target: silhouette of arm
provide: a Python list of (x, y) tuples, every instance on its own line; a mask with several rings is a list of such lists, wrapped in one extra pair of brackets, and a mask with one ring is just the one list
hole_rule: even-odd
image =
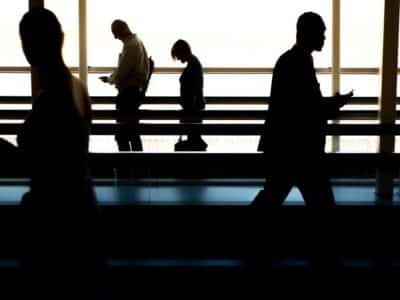
[(340, 112), (340, 110), (343, 106), (347, 104), (353, 95), (353, 92), (351, 92), (347, 94), (341, 94), (337, 93), (335, 96), (331, 97), (324, 98), (324, 109), (328, 119), (332, 119), (337, 117), (337, 116)]

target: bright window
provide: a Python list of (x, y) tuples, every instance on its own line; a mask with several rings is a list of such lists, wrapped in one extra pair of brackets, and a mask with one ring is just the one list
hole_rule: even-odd
[(63, 53), (64, 59), (66, 63), (69, 67), (77, 67), (79, 63), (79, 5), (78, 0), (70, 0), (66, 1), (54, 0), (45, 0), (45, 6), (56, 14), (62, 26), (64, 33), (64, 42)]
[(380, 0), (350, 0), (352, 1), (344, 0), (341, 3), (341, 63), (342, 67), (353, 68), (378, 68), (381, 64), (382, 41), (383, 33), (383, 8), (384, 1)]
[(19, 36), (19, 23), (23, 15), (27, 12), (28, 8), (28, 0), (13, 0), (8, 3), (1, 6), (0, 15), (0, 24), (1, 28), (0, 32), (1, 48), (0, 62), (0, 66), (27, 66), (28, 64), (24, 56), (21, 46), (21, 42)]
[(316, 65), (326, 67), (330, 65), (331, 7), (331, 0), (304, 0), (300, 1), (286, 0), (275, 1), (257, 0), (240, 1), (232, 0), (211, 0), (195, 1), (188, 4), (187, 0), (173, 0), (169, 1), (149, 0), (138, 3), (122, 0), (114, 0), (111, 5), (110, 1), (102, 0), (88, 0), (88, 11), (93, 13), (88, 16), (89, 66), (115, 66), (118, 52), (121, 47), (118, 41), (114, 40), (110, 30), (110, 25), (114, 19), (123, 19), (129, 24), (131, 29), (141, 37), (145, 44), (149, 53), (154, 59), (157, 66), (162, 67), (180, 65), (171, 59), (170, 50), (174, 42), (178, 39), (185, 39), (191, 44), (193, 51), (206, 67), (273, 67), (278, 57), (295, 43), (295, 27), (298, 16), (303, 12), (312, 10), (321, 14), (325, 20), (328, 28), (326, 49), (322, 54), (317, 54)]
[[(168, 1), (150, 0), (141, 2), (140, 5), (125, 0), (115, 0), (112, 5), (106, 0), (88, 0), (88, 11), (96, 12), (88, 15), (88, 64), (93, 67), (100, 66), (115, 67), (122, 44), (112, 36), (110, 25), (116, 19), (124, 19), (133, 31), (137, 33), (144, 43), (148, 52), (154, 59), (157, 67), (184, 67), (171, 59), (170, 50), (176, 40), (182, 38), (187, 40), (191, 45), (193, 52), (198, 56), (204, 67), (229, 67), (272, 68), (281, 54), (294, 45), (296, 34), (296, 20), (302, 12), (313, 10), (322, 15), (328, 27), (326, 45), (323, 52), (315, 54), (315, 66), (320, 67), (329, 67), (331, 63), (331, 0), (316, 0), (298, 1), (286, 0), (280, 1), (250, 0), (245, 2), (228, 0), (205, 0), (189, 4), (184, 0), (174, 0)], [(268, 96), (270, 87), (270, 75), (242, 74), (238, 75), (208, 75), (205, 79), (205, 96)], [(171, 82), (172, 78), (179, 78), (175, 75), (154, 75), (149, 88), (149, 95), (179, 95), (179, 82)], [(100, 87), (95, 77), (89, 81), (89, 91), (96, 94), (101, 90), (110, 95), (114, 93), (110, 88)]]

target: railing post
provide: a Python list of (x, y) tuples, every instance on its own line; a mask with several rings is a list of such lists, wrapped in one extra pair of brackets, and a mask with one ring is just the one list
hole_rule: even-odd
[[(385, 0), (384, 15), (383, 50), (381, 73), (381, 90), (379, 100), (379, 115), (380, 123), (386, 125), (395, 124), (396, 120), (396, 98), (397, 80), (398, 40), (399, 18), (400, 0)], [(377, 185), (376, 190), (379, 201), (383, 201), (384, 204), (391, 204), (393, 196), (393, 170), (388, 167), (377, 169)], [(379, 141), (379, 153), (393, 153), (395, 149), (395, 135), (381, 135)]]
[(87, 0), (79, 0), (79, 76), (86, 86), (87, 84), (88, 74), (87, 51)]
[[(332, 0), (332, 94), (335, 95), (335, 93), (340, 92), (340, 70), (341, 66), (340, 59), (340, 31), (341, 15), (340, 8), (341, 0)], [(332, 152), (340, 152), (340, 136), (332, 136)], [(339, 124), (341, 121), (333, 121), (334, 124)]]

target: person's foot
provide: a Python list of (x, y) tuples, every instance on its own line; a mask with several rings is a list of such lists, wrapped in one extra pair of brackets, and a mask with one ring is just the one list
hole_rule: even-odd
[(205, 151), (207, 149), (208, 145), (204, 140), (200, 138), (200, 139), (193, 142), (195, 143), (193, 144), (198, 145), (199, 149), (202, 149), (200, 150)]
[(252, 206), (259, 207), (264, 205), (265, 203), (265, 193), (264, 189), (263, 189), (259, 191), (254, 199), (250, 204)]
[(187, 144), (187, 140), (180, 140), (175, 144), (174, 149), (176, 151), (189, 151), (188, 148)]
[(198, 140), (190, 140), (178, 141), (175, 145), (175, 151), (206, 151), (206, 150), (208, 146), (202, 139)]
[(128, 144), (118, 144), (118, 150), (121, 152), (126, 152), (131, 151), (130, 145)]
[(142, 152), (143, 150), (143, 146), (141, 140), (137, 140), (139, 141), (132, 141), (130, 142), (131, 150), (131, 151)]

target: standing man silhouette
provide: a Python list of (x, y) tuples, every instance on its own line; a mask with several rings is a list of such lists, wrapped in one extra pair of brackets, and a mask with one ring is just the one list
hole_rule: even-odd
[[(149, 76), (150, 70), (149, 61), (146, 50), (142, 42), (137, 35), (132, 33), (127, 24), (121, 20), (116, 20), (112, 23), (111, 30), (115, 38), (120, 40), (123, 44), (123, 49), (119, 57), (118, 66), (116, 70), (109, 77), (105, 76), (99, 78), (104, 82), (114, 84), (118, 90), (118, 94), (116, 100), (116, 107), (118, 115), (122, 114), (122, 118), (117, 118), (117, 122), (121, 125), (116, 135), (116, 140), (118, 145), (119, 151), (143, 151), (142, 142), (140, 136), (137, 132), (132, 131), (132, 126), (127, 126), (125, 114), (129, 113), (136, 114), (144, 96), (144, 92)], [(130, 124), (138, 124), (140, 120), (130, 120)]]
[(342, 95), (338, 94), (330, 98), (323, 98), (318, 83), (313, 63), (312, 52), (322, 50), (324, 44), (326, 27), (322, 18), (317, 13), (307, 12), (298, 17), (296, 44), (279, 58), (274, 68), (271, 91), (271, 102), (267, 115), (264, 134), (261, 139), (263, 143), (262, 148), (265, 158), (267, 178), (264, 188), (257, 196), (252, 205), (259, 206), (276, 207), (282, 204), (293, 186), (297, 186), (301, 193), (307, 206), (316, 207), (334, 207), (334, 197), (329, 178), (325, 166), (325, 132), (327, 120), (337, 115), (341, 107), (345, 105), (352, 96), (352, 93)]

